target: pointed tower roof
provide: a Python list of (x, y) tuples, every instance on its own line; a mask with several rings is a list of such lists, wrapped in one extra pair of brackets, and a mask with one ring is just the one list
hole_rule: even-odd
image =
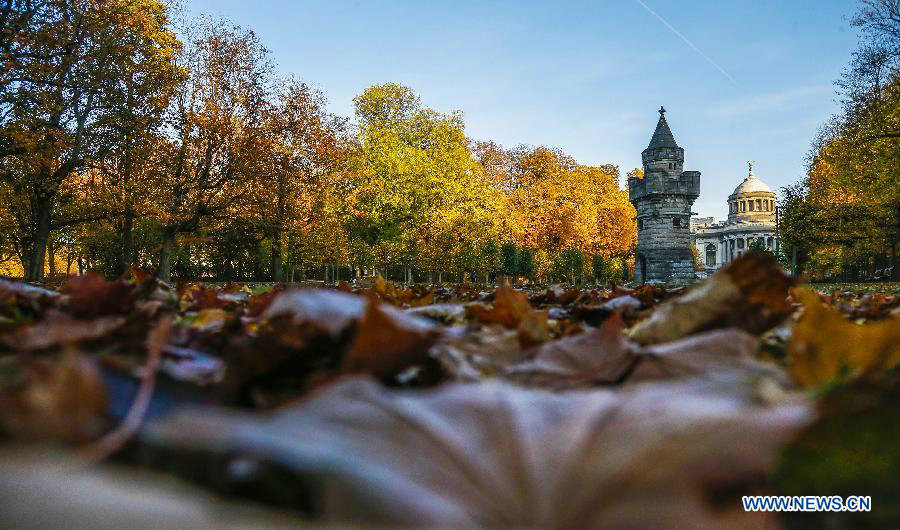
[(656, 128), (647, 149), (664, 148), (678, 148), (678, 146), (664, 116), (666, 111), (664, 107), (661, 106), (659, 110), (660, 116)]

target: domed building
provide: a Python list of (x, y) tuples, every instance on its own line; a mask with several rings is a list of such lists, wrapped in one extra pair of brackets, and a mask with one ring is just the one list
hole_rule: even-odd
[(691, 219), (691, 228), (694, 243), (699, 253), (700, 261), (707, 273), (712, 272), (745, 252), (753, 241), (759, 241), (768, 249), (774, 252), (778, 250), (776, 227), (776, 195), (767, 184), (754, 175), (752, 163), (748, 163), (748, 175), (734, 190), (728, 198), (729, 215), (726, 221), (718, 223), (712, 218)]

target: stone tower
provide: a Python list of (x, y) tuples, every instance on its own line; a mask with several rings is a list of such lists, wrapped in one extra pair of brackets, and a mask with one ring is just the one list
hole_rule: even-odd
[(636, 279), (641, 282), (656, 281), (668, 283), (690, 281), (694, 276), (690, 226), (691, 208), (699, 193), (700, 171), (683, 171), (684, 149), (678, 146), (664, 116), (666, 110), (661, 106), (659, 120), (648, 147), (642, 153), (644, 176), (628, 178), (629, 198), (637, 211), (638, 237), (635, 266)]

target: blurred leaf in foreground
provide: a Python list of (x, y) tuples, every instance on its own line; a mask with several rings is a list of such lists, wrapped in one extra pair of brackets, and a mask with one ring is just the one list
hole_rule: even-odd
[(74, 351), (67, 351), (58, 360), (32, 359), (23, 367), (24, 373), (20, 383), (0, 393), (0, 424), (5, 432), (26, 439), (53, 439), (72, 443), (86, 441), (98, 435), (105, 425), (105, 415), (107, 408), (107, 396), (105, 387), (96, 368), (88, 358)]
[(839, 378), (851, 378), (864, 375), (879, 376), (883, 371), (892, 369), (900, 363), (900, 317), (895, 316), (863, 325), (852, 323), (835, 310), (822, 304), (815, 292), (804, 289), (795, 289), (795, 293), (803, 303), (804, 314), (795, 325), (789, 345), (791, 372), (798, 382), (807, 387), (817, 386)]
[[(797, 403), (764, 408), (730, 386), (700, 381), (643, 385), (632, 390), (550, 393), (493, 382), (449, 385), (430, 391), (411, 392), (386, 389), (366, 378), (349, 378), (322, 389), (309, 398), (268, 417), (205, 410), (181, 412), (150, 425), (143, 435), (145, 446), (166, 451), (170, 463), (180, 454), (194, 470), (205, 468), (209, 482), (224, 474), (215, 466), (235, 455), (253, 455), (256, 460), (276, 463), (282, 474), (267, 479), (284, 482), (284, 473), (301, 477), (316, 504), (306, 508), (326, 522), (383, 526), (594, 528), (708, 527), (743, 528), (772, 525), (772, 514), (742, 511), (739, 495), (758, 492), (778, 447), (811, 419), (807, 405)], [(197, 465), (200, 454), (209, 459), (206, 465)]]
[(773, 258), (765, 254), (750, 252), (733, 261), (711, 277), (682, 295), (663, 303), (645, 320), (635, 325), (629, 335), (641, 344), (652, 344), (671, 341), (696, 332), (717, 328), (736, 327), (752, 333), (760, 333), (779, 323), (791, 313), (793, 308), (787, 300), (789, 288), (794, 281), (782, 272)]
[(872, 512), (783, 513), (782, 521), (788, 529), (823, 528), (900, 528), (900, 374), (896, 370), (874, 380), (862, 380), (830, 389), (819, 404), (819, 418), (799, 435), (780, 456), (772, 481), (779, 495), (811, 495), (834, 496), (863, 495), (872, 497)]

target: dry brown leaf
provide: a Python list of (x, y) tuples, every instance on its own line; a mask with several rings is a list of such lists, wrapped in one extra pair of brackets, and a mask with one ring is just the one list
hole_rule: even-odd
[(74, 316), (89, 317), (129, 312), (133, 300), (135, 289), (133, 285), (123, 280), (109, 282), (102, 276), (92, 271), (85, 274), (73, 277), (64, 284), (60, 291), (68, 296), (68, 307)]
[(617, 313), (606, 320), (601, 327), (546, 343), (535, 351), (533, 360), (511, 366), (506, 371), (506, 377), (524, 384), (550, 387), (559, 389), (615, 383), (625, 376), (638, 360), (635, 354), (638, 347), (625, 338), (622, 332), (625, 324)]
[[(336, 340), (342, 336), (363, 316), (368, 302), (365, 298), (341, 292), (321, 289), (302, 289), (285, 291), (279, 294), (259, 316), (260, 321), (271, 321), (284, 318), (293, 328), (309, 329), (310, 333), (323, 333)], [(299, 333), (305, 336), (309, 333)]]
[(629, 335), (639, 343), (648, 344), (667, 342), (701, 331), (717, 328), (736, 327), (752, 333), (760, 333), (776, 325), (792, 312), (792, 306), (787, 302), (788, 290), (794, 281), (782, 272), (773, 258), (764, 254), (752, 252), (741, 256), (703, 282), (679, 297), (664, 302), (645, 320), (635, 325)]
[(799, 383), (807, 387), (817, 386), (841, 377), (853, 378), (868, 373), (877, 374), (900, 365), (900, 316), (894, 316), (878, 321), (861, 325), (847, 320), (839, 312), (822, 304), (815, 292), (805, 289), (796, 289), (792, 292), (803, 303), (804, 313), (794, 327), (788, 350), (791, 361), (791, 373)]
[(408, 314), (397, 308), (389, 305), (371, 302), (359, 324), (357, 333), (352, 345), (344, 358), (343, 370), (347, 372), (360, 372), (369, 373), (386, 380), (395, 376), (408, 367), (432, 361), (427, 352), (440, 336), (440, 332), (436, 325), (426, 319)]
[(550, 339), (551, 335), (548, 319), (548, 310), (535, 310), (528, 313), (521, 321), (518, 327), (518, 337), (523, 348), (527, 348), (533, 346), (543, 343)]
[(44, 319), (35, 323), (21, 326), (0, 336), (0, 342), (11, 349), (28, 351), (45, 349), (56, 346), (67, 344), (75, 344), (85, 341), (95, 340), (115, 331), (124, 325), (126, 321), (125, 317), (119, 316), (106, 316), (89, 319), (76, 319), (66, 314), (56, 310), (47, 310)]
[(467, 311), (470, 316), (486, 324), (499, 324), (509, 328), (517, 328), (521, 322), (532, 310), (531, 306), (525, 294), (512, 288), (509, 284), (504, 283), (496, 291), (494, 301), (490, 307), (479, 304), (471, 304), (467, 307)]
[(60, 296), (57, 292), (21, 283), (10, 282), (0, 279), (0, 316), (13, 315), (18, 308), (26, 308), (31, 311), (36, 312), (40, 310), (51, 302)]
[(191, 326), (202, 331), (213, 332), (222, 330), (229, 315), (226, 311), (220, 308), (207, 308), (199, 311), (195, 318), (191, 322)]
[(743, 331), (731, 328), (695, 334), (672, 342), (650, 346), (641, 350), (640, 355), (641, 360), (627, 380), (630, 382), (700, 376), (715, 377), (726, 375), (730, 372), (777, 372), (772, 365), (755, 360), (755, 354), (759, 342), (758, 338)]
[(351, 378), (337, 383), (270, 418), (244, 417), (209, 412), (183, 412), (148, 427), (142, 439), (149, 445), (196, 455), (208, 452), (215, 463), (222, 453), (253, 454), (306, 480), (312, 498), (321, 501), (310, 508), (326, 522), (382, 526), (542, 528), (652, 528), (661, 526), (686, 528), (746, 528), (774, 526), (773, 514), (743, 511), (739, 496), (758, 491), (779, 447), (811, 418), (806, 404), (760, 407), (719, 387), (692, 383), (643, 385), (632, 390), (553, 393), (495, 383), (447, 385), (433, 391), (411, 393), (388, 390), (367, 379)]
[(6, 431), (18, 437), (30, 439), (54, 439), (72, 443), (88, 440), (100, 434), (103, 427), (107, 403), (106, 390), (98, 371), (89, 359), (74, 351), (67, 351), (56, 361), (35, 360), (26, 366), (25, 380), (21, 385), (0, 396), (0, 421)]
[(175, 481), (163, 474), (135, 473), (133, 469), (107, 467), (73, 470), (73, 460), (57, 456), (49, 457), (45, 453), (5, 453), (0, 468), (0, 528), (176, 528), (189, 529), (254, 528), (304, 528), (303, 523), (295, 514), (224, 500), (187, 483)]
[(477, 331), (469, 331), (451, 328), (446, 337), (431, 350), (430, 354), (440, 362), (446, 372), (463, 381), (476, 381), (486, 377), (499, 375), (511, 364), (527, 360), (531, 356), (521, 346), (517, 330), (509, 330), (502, 328), (493, 328)]

